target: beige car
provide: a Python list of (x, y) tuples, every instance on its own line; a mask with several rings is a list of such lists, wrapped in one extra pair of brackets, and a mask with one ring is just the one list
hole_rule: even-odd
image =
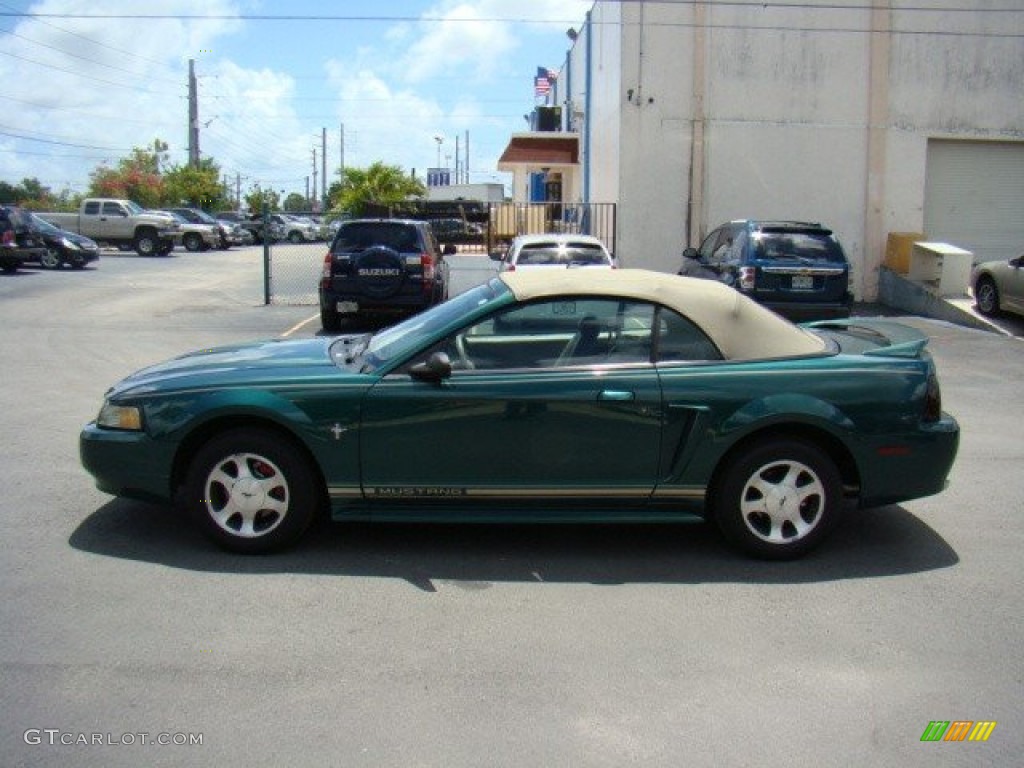
[(1010, 312), (1024, 316), (1024, 254), (1008, 260), (984, 262), (976, 266), (973, 271), (971, 281), (978, 310), (985, 315), (995, 315), (1001, 312)]

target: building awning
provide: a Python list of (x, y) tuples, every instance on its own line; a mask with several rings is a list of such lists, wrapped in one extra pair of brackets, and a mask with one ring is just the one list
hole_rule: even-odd
[(499, 171), (513, 171), (524, 166), (543, 168), (579, 165), (579, 140), (577, 134), (555, 133), (531, 133), (513, 136), (499, 159), (497, 167)]

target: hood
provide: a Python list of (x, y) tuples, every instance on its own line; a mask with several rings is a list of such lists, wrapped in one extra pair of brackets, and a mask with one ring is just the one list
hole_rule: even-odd
[(328, 349), (339, 337), (292, 340), (270, 340), (198, 350), (137, 371), (111, 388), (107, 395), (137, 395), (225, 386), (264, 386), (276, 383), (290, 383), (298, 380), (325, 375), (343, 377), (348, 375), (333, 362)]

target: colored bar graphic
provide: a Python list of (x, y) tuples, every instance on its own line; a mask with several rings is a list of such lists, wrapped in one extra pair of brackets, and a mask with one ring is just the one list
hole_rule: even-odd
[(953, 742), (973, 741), (978, 742), (987, 742), (998, 722), (994, 721), (930, 721), (921, 736), (920, 741), (925, 742), (936, 742), (940, 741)]
[(998, 722), (994, 721), (978, 721), (975, 726), (969, 737), (969, 741), (987, 741)]
[(973, 721), (953, 721), (946, 733), (943, 741), (964, 741), (968, 736), (973, 725)]

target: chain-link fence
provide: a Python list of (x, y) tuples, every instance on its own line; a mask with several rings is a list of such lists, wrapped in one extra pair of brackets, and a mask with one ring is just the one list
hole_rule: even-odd
[[(429, 201), (398, 206), (374, 206), (365, 215), (374, 218), (405, 218), (430, 221), (440, 243), (455, 245), (460, 254), (478, 254), (485, 258), (491, 252), (502, 249), (517, 235), (555, 232), (593, 235), (599, 237), (613, 253), (616, 245), (616, 204), (522, 203), (485, 203), (469, 201), (436, 202)], [(297, 227), (286, 225), (282, 230), (273, 219), (278, 215), (268, 214), (268, 230), (275, 234), (270, 242), (264, 243), (264, 285), (265, 303), (285, 305), (318, 305), (318, 284), (334, 229), (318, 221), (316, 234), (299, 235)]]

